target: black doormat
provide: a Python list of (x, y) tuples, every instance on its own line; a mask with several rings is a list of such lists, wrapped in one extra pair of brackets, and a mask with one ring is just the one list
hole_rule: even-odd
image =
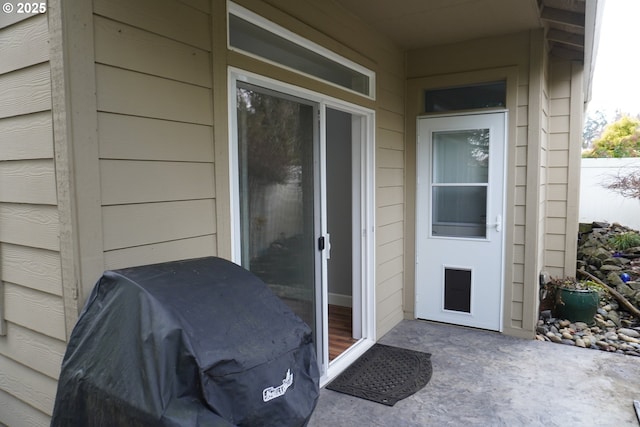
[(432, 377), (431, 354), (379, 344), (375, 344), (349, 367), (325, 388), (390, 406), (422, 389)]

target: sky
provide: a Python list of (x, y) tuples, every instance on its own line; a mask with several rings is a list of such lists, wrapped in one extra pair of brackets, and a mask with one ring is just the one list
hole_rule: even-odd
[(608, 116), (613, 116), (617, 110), (635, 115), (640, 114), (640, 33), (638, 29), (640, 13), (640, 0), (606, 0), (602, 18), (599, 42), (592, 86), (592, 99), (588, 107), (588, 112), (603, 111)]

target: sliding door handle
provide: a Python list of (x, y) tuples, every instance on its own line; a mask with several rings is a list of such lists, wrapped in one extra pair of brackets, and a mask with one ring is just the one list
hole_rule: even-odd
[(327, 250), (327, 259), (330, 259), (331, 247), (330, 238), (330, 234), (328, 233), (327, 232), (326, 236), (322, 236), (318, 238), (318, 250), (321, 251)]
[(328, 232), (327, 235), (318, 237), (318, 250), (321, 251), (327, 250), (327, 259), (331, 259), (331, 236)]

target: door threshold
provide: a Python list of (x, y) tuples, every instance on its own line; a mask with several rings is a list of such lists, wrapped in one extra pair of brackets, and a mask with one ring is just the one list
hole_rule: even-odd
[(320, 379), (320, 386), (321, 388), (325, 386), (334, 379), (352, 364), (370, 348), (375, 344), (376, 340), (363, 338), (358, 341), (330, 362), (325, 374)]
[(481, 325), (473, 325), (471, 324), (467, 325), (451, 321), (432, 319), (424, 318), (420, 318), (416, 317), (416, 320), (438, 324), (446, 325), (463, 328), (470, 329), (480, 330), (490, 332), (503, 333), (502, 327), (497, 329), (490, 327), (484, 327)]

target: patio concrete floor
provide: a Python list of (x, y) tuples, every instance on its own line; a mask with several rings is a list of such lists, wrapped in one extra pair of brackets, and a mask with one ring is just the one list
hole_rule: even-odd
[(432, 353), (433, 374), (431, 380), (422, 390), (390, 407), (325, 389), (321, 390), (319, 401), (308, 427), (373, 426), (397, 427), (410, 426), (639, 426), (632, 400), (640, 400), (640, 358), (532, 340), (514, 338), (492, 332), (422, 321), (405, 320), (382, 338), (380, 343)]

